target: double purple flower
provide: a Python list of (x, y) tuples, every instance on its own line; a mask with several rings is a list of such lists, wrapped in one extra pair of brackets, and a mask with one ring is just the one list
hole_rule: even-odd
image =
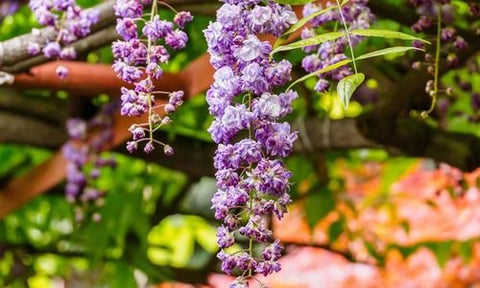
[[(275, 88), (282, 86), (290, 81), (291, 63), (286, 60), (277, 62), (269, 58), (272, 48), (270, 43), (262, 41), (257, 37), (258, 33), (274, 35), (278, 37), (298, 20), (289, 5), (281, 5), (271, 1), (264, 2), (257, 0), (225, 0), (223, 5), (217, 12), (217, 21), (210, 24), (204, 32), (207, 42), (212, 65), (216, 70), (213, 84), (207, 92), (207, 100), (210, 112), (215, 118), (209, 129), (212, 138), (218, 145), (214, 160), (218, 189), (212, 200), (212, 207), (215, 211), (215, 217), (224, 223), (217, 230), (218, 246), (222, 249), (217, 256), (222, 262), (222, 270), (229, 275), (237, 271), (242, 275), (229, 287), (248, 287), (247, 278), (253, 277), (254, 273), (266, 275), (280, 270), (279, 259), (282, 249), (278, 242), (274, 240), (267, 222), (269, 216), (274, 215), (280, 220), (286, 211), (286, 205), (291, 201), (288, 193), (291, 174), (281, 160), (291, 152), (297, 133), (291, 131), (290, 123), (278, 121), (292, 111), (291, 104), (298, 96), (296, 92), (290, 91), (278, 94), (273, 92)], [(265, 243), (262, 255), (254, 255), (250, 244), (249, 249), (230, 254), (225, 249), (235, 244), (235, 237), (240, 235), (249, 239), (250, 243), (256, 242)]]

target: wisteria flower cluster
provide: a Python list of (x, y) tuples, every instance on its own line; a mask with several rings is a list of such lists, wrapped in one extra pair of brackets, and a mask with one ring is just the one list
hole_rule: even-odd
[[(278, 4), (272, 1), (246, 0), (225, 0), (223, 5), (217, 12), (217, 21), (210, 24), (204, 32), (208, 45), (208, 51), (211, 56), (211, 63), (216, 70), (214, 77), (214, 83), (207, 92), (207, 100), (210, 112), (215, 118), (208, 131), (218, 146), (214, 159), (218, 190), (212, 199), (212, 207), (215, 211), (215, 218), (224, 222), (217, 230), (218, 244), (221, 249), (217, 256), (222, 262), (222, 269), (226, 274), (241, 273), (231, 287), (248, 287), (247, 279), (255, 273), (267, 275), (280, 270), (279, 259), (282, 249), (278, 242), (274, 240), (267, 223), (267, 216), (274, 215), (280, 220), (286, 211), (286, 205), (291, 201), (288, 193), (291, 174), (285, 167), (281, 159), (289, 154), (298, 133), (292, 132), (289, 123), (278, 120), (292, 111), (291, 102), (299, 96), (293, 91), (275, 94), (272, 89), (283, 85), (290, 80), (291, 63), (286, 60), (278, 62), (268, 59), (273, 47), (267, 42), (262, 41), (255, 35), (259, 33), (279, 36), (298, 20), (290, 6)], [(229, 253), (227, 249), (234, 245), (236, 236), (246, 237), (249, 241), (249, 249)], [(254, 242), (270, 244), (265, 246), (262, 253), (257, 257), (253, 253), (252, 247)]]
[[(168, 124), (171, 119), (167, 116), (163, 117), (154, 110), (161, 107), (166, 114), (173, 112), (183, 103), (184, 91), (169, 92), (161, 91), (155, 91), (154, 81), (162, 77), (162, 70), (160, 65), (168, 61), (170, 55), (165, 45), (175, 50), (183, 49), (186, 45), (188, 40), (187, 34), (183, 30), (185, 24), (193, 20), (192, 14), (184, 11), (176, 13), (173, 22), (160, 19), (158, 12), (158, 5), (163, 4), (171, 8), (168, 4), (155, 0), (117, 0), (115, 6), (115, 12), (118, 17), (116, 29), (124, 41), (114, 41), (112, 48), (115, 59), (113, 67), (119, 78), (130, 84), (133, 84), (133, 89), (122, 87), (121, 92), (121, 115), (134, 116), (148, 115), (148, 122), (134, 125), (130, 129), (133, 139), (127, 143), (127, 148), (131, 153), (137, 149), (140, 142), (147, 142), (143, 150), (147, 153), (154, 151), (154, 142), (163, 146), (165, 154), (172, 155), (174, 152), (172, 147), (153, 138), (153, 133), (162, 126)], [(155, 95), (164, 95), (168, 97), (168, 103), (156, 105)], [(151, 4), (151, 10), (149, 9), (149, 21), (143, 18), (144, 10)], [(143, 29), (139, 31), (139, 22), (143, 22)]]
[[(441, 127), (446, 127), (450, 110), (451, 107), (454, 112), (453, 115), (457, 118), (462, 117), (473, 123), (480, 123), (480, 92), (475, 88), (475, 84), (467, 77), (462, 77), (462, 74), (458, 71), (454, 71), (454, 78), (453, 76), (454, 83), (457, 89), (455, 95), (450, 97), (442, 97), (438, 102), (436, 109), (436, 115), (439, 119), (439, 123)], [(466, 110), (466, 111), (456, 109), (452, 104), (462, 97), (462, 91), (464, 96), (470, 97), (470, 111)], [(480, 66), (474, 61), (469, 61), (466, 66), (470, 75), (480, 73)]]
[[(441, 36), (440, 38), (442, 43), (446, 45), (450, 44), (446, 47), (449, 51), (446, 59), (448, 64), (451, 66), (456, 66), (459, 60), (455, 52), (465, 49), (467, 46), (467, 42), (458, 33), (457, 29), (448, 23), (452, 22), (454, 15), (454, 9), (450, 3), (450, 0), (428, 0), (430, 1), (411, 0), (411, 3), (416, 7), (416, 11), (420, 16), (419, 20), (412, 26), (412, 30), (416, 32), (423, 32), (435, 25), (437, 25), (439, 11), (441, 11), (441, 21), (448, 24), (440, 30)], [(414, 63), (414, 68), (421, 66), (421, 62)], [(417, 41), (415, 44), (420, 45)], [(429, 69), (433, 71), (433, 67)], [(427, 59), (429, 55), (426, 54)], [(432, 65), (426, 65), (429, 67)], [(427, 64), (429, 64), (427, 60)]]
[[(468, 81), (463, 81), (458, 75), (453, 79), (455, 79), (458, 84), (458, 85), (462, 91), (467, 92), (471, 94), (471, 99), (470, 103), (472, 112), (471, 114), (467, 116), (469, 121), (473, 123), (480, 123), (480, 93), (475, 91), (473, 88), (473, 83)], [(477, 65), (472, 65), (473, 67), (472, 71), (469, 72), (473, 73), (477, 72), (476, 73), (480, 72), (480, 67)], [(475, 68), (477, 71), (474, 70)]]
[[(424, 65), (428, 73), (433, 74), (433, 79), (426, 82), (425, 91), (432, 99), (430, 109), (422, 112), (421, 116), (425, 118), (434, 110), (438, 101), (441, 105), (438, 109), (441, 115), (446, 109), (447, 101), (438, 98), (441, 91), (448, 95), (454, 90), (450, 87), (443, 88), (439, 76), (439, 66), (442, 53), (447, 53), (446, 60), (447, 65), (452, 66), (458, 65), (459, 59), (456, 53), (466, 48), (468, 44), (458, 33), (457, 29), (451, 25), (454, 17), (454, 8), (450, 0), (411, 0), (410, 2), (416, 7), (416, 11), (420, 16), (419, 20), (411, 27), (414, 32), (423, 32), (435, 26), (437, 30), (435, 55), (428, 53), (425, 56), (425, 61), (417, 61), (412, 64), (412, 68), (417, 69), (421, 69)], [(414, 45), (420, 47), (423, 45), (415, 40)]]
[[(328, 41), (321, 44), (303, 48), (306, 53), (311, 53), (304, 58), (302, 62), (302, 66), (309, 74), (348, 58), (344, 53), (344, 48), (349, 46), (347, 37), (343, 37), (333, 41)], [(349, 26), (349, 30), (358, 29), (367, 29), (375, 21), (375, 17), (367, 5), (368, 0), (353, 0), (341, 8), (345, 21)], [(309, 22), (311, 27), (303, 29), (301, 36), (304, 39), (312, 37), (317, 34), (316, 30), (320, 29), (329, 23), (342, 23), (342, 15), (338, 9), (333, 9), (314, 18)], [(329, 80), (333, 80), (338, 81), (352, 74), (352, 69), (348, 66), (344, 66), (334, 70), (320, 75), (315, 87), (316, 92), (326, 92), (330, 86)], [(322, 4), (309, 3), (304, 6), (303, 13), (304, 18), (325, 8), (336, 4), (328, 2), (324, 8)], [(363, 37), (355, 35), (349, 35), (353, 46), (357, 45), (362, 41)]]
[[(71, 44), (80, 38), (87, 36), (90, 32), (91, 26), (98, 21), (98, 11), (94, 10), (84, 10), (76, 4), (76, 0), (30, 0), (30, 6), (37, 20), (40, 25), (53, 27), (57, 31), (57, 36), (55, 40), (48, 43), (43, 47), (42, 52), (47, 58), (54, 59), (72, 60), (76, 58), (76, 52), (74, 48), (65, 46)], [(41, 48), (38, 43), (33, 42), (28, 44), (28, 52), (32, 55), (40, 54)], [(66, 67), (59, 65), (56, 70), (57, 75), (64, 80), (68, 76), (68, 70)]]
[(480, 3), (476, 3), (472, 1), (470, 3), (469, 1), (469, 5), (470, 13), (474, 16), (480, 16)]
[(23, 1), (24, 0), (15, 0), (11, 1), (7, 1), (0, 3), (0, 23), (6, 16), (14, 14), (19, 8)]
[[(113, 115), (118, 106), (113, 104), (107, 104), (97, 116), (88, 121), (78, 118), (72, 118), (67, 121), (67, 130), (70, 140), (62, 149), (63, 155), (68, 160), (67, 169), (67, 183), (65, 189), (66, 198), (70, 202), (79, 204), (76, 214), (77, 221), (81, 221), (84, 217), (85, 213), (84, 209), (89, 209), (87, 204), (93, 203), (99, 206), (103, 205), (103, 197), (106, 192), (95, 188), (95, 182), (101, 175), (101, 169), (105, 167), (116, 167), (116, 161), (112, 158), (102, 156), (100, 153), (108, 148), (113, 138)], [(99, 220), (99, 214), (95, 213), (92, 216), (94, 220)]]

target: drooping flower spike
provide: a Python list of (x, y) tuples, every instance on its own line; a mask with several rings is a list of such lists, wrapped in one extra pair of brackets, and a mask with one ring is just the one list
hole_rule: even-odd
[[(144, 1), (136, 0), (117, 0), (115, 6), (115, 12), (118, 17), (116, 28), (123, 40), (114, 42), (112, 48), (115, 59), (113, 67), (119, 78), (126, 82), (134, 85), (134, 89), (121, 88), (121, 115), (134, 116), (148, 115), (148, 122), (134, 125), (129, 129), (133, 139), (127, 143), (127, 149), (131, 153), (138, 149), (140, 143), (145, 142), (143, 150), (148, 154), (155, 149), (154, 143), (162, 145), (166, 156), (174, 153), (173, 148), (153, 138), (153, 133), (162, 126), (171, 122), (168, 116), (161, 117), (154, 109), (163, 107), (165, 114), (173, 113), (183, 102), (184, 91), (167, 92), (163, 91), (156, 91), (153, 82), (162, 77), (161, 64), (168, 62), (170, 55), (166, 47), (167, 46), (174, 50), (184, 49), (188, 40), (187, 34), (182, 30), (186, 23), (194, 19), (189, 12), (182, 11), (176, 13), (173, 22), (161, 19), (158, 14), (158, 5), (163, 4), (171, 8), (168, 4), (155, 0)], [(156, 105), (155, 95), (163, 95), (169, 99), (168, 103), (163, 105)], [(149, 21), (143, 18), (144, 12), (149, 6)], [(139, 22), (144, 22), (143, 30), (139, 31)]]
[[(86, 36), (90, 33), (91, 26), (98, 21), (98, 12), (95, 10), (84, 10), (77, 5), (75, 0), (30, 0), (29, 5), (33, 12), (39, 24), (43, 26), (49, 26), (54, 28), (57, 34), (55, 41), (48, 42), (42, 50), (38, 43), (32, 42), (28, 44), (28, 52), (32, 55), (36, 55), (43, 51), (44, 56), (48, 58), (54, 59), (71, 60), (76, 58), (76, 51), (71, 47), (64, 47)], [(68, 78), (68, 69), (60, 65), (56, 70), (56, 75), (63, 79)], [(33, 30), (32, 33), (36, 33), (37, 30)]]
[[(444, 93), (448, 95), (452, 93), (452, 87), (443, 87), (439, 77), (440, 63), (442, 58), (442, 54), (446, 54), (446, 64), (453, 67), (459, 65), (459, 59), (456, 53), (466, 48), (468, 44), (462, 36), (458, 32), (456, 28), (450, 25), (453, 21), (455, 15), (454, 10), (454, 5), (452, 5), (450, 0), (410, 0), (420, 17), (418, 21), (411, 26), (412, 30), (416, 32), (423, 32), (431, 28), (436, 28), (435, 50), (434, 55), (427, 53), (425, 56), (425, 61), (417, 61), (412, 64), (412, 69), (420, 69), (425, 66), (427, 72), (433, 76), (433, 79), (427, 81), (425, 88), (425, 93), (431, 97), (431, 104), (429, 109), (421, 112), (421, 117), (426, 118), (429, 114), (433, 112), (438, 102), (442, 105), (438, 108), (441, 113), (446, 107), (448, 100), (439, 98), (440, 94)], [(476, 13), (471, 9), (472, 14)], [(414, 45), (419, 45), (419, 43), (414, 43)], [(470, 8), (474, 7), (470, 4)]]
[[(116, 161), (110, 157), (100, 154), (109, 147), (113, 138), (113, 115), (116, 110), (118, 105), (111, 103), (104, 106), (98, 115), (88, 121), (78, 118), (69, 119), (66, 126), (70, 141), (65, 144), (62, 149), (63, 154), (67, 161), (67, 170), (65, 192), (67, 201), (77, 204), (76, 215), (76, 220), (80, 222), (84, 219), (87, 213), (91, 210), (88, 204), (103, 205), (103, 199), (105, 192), (97, 188), (95, 182), (101, 175), (101, 169), (105, 167), (116, 167)], [(100, 220), (100, 214), (94, 212), (91, 218), (95, 221)]]
[[(218, 244), (221, 249), (217, 256), (222, 262), (222, 270), (228, 274), (238, 273), (241, 275), (229, 287), (248, 287), (247, 279), (253, 278), (256, 273), (266, 276), (280, 270), (279, 258), (282, 250), (279, 242), (274, 240), (272, 231), (268, 227), (268, 217), (273, 214), (280, 220), (286, 211), (286, 205), (290, 202), (289, 191), (291, 173), (285, 167), (282, 161), (290, 152), (298, 134), (291, 131), (290, 124), (279, 120), (292, 111), (291, 102), (299, 96), (293, 91), (276, 94), (272, 91), (290, 81), (291, 63), (286, 60), (277, 62), (269, 58), (273, 46), (257, 37), (259, 33), (279, 36), (298, 20), (289, 5), (281, 5), (271, 1), (264, 2), (256, 0), (225, 0), (223, 5), (217, 12), (217, 21), (210, 24), (204, 32), (207, 42), (212, 64), (215, 69), (214, 82), (206, 94), (210, 112), (215, 118), (209, 129), (212, 139), (219, 145), (214, 158), (218, 190), (212, 200), (212, 207), (215, 211), (215, 217), (224, 222), (217, 230)], [(228, 248), (234, 245), (236, 237), (241, 235), (249, 239), (249, 245), (247, 249), (229, 253)], [(253, 242), (263, 243), (264, 247), (261, 255), (254, 255)]]

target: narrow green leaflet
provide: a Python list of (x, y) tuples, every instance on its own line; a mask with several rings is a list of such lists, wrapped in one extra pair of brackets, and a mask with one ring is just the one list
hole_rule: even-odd
[(402, 53), (412, 50), (424, 51), (425, 50), (419, 48), (406, 46), (394, 46), (396, 47), (391, 47), (371, 52), (365, 54), (357, 57), (356, 59), (358, 60), (362, 60), (376, 57), (383, 56), (391, 54)]
[(293, 5), (303, 5), (315, 1), (313, 0), (276, 0), (274, 1), (280, 4)]
[[(411, 50), (415, 50), (424, 51), (424, 50), (414, 47), (402, 46), (395, 46), (397, 47), (392, 47), (379, 50), (368, 53), (357, 57), (356, 60), (363, 60), (376, 57), (388, 55), (390, 54), (401, 53)], [(341, 61), (306, 75), (300, 78), (295, 81), (289, 86), (287, 90), (291, 89), (295, 85), (304, 81), (311, 77), (319, 75), (336, 69), (349, 64), (353, 61), (350, 59), (346, 59)]]
[[(318, 16), (323, 14), (329, 11), (338, 8), (335, 6), (330, 6), (326, 8), (318, 11), (308, 16), (301, 19), (296, 23), (293, 25), (285, 32), (283, 34), (280, 38), (278, 38), (273, 47), (274, 49), (280, 46), (288, 36), (304, 26), (307, 22)], [(340, 5), (342, 6), (348, 3), (351, 0), (346, 0)]]
[(426, 43), (431, 44), (430, 42), (418, 37), (408, 34), (396, 31), (377, 29), (357, 29), (359, 30), (354, 30), (350, 31), (350, 33), (355, 35), (369, 37), (376, 37), (393, 39), (408, 40), (413, 40), (411, 41), (417, 40)]
[(330, 225), (328, 229), (328, 234), (330, 242), (335, 242), (339, 237), (344, 230), (345, 224), (345, 217), (342, 215), (341, 215), (338, 220), (337, 220)]
[(406, 175), (408, 170), (413, 166), (419, 162), (413, 158), (396, 158), (390, 160), (385, 164), (384, 169), (380, 178), (380, 182), (379, 187), (377, 191), (373, 193), (369, 193), (362, 201), (362, 207), (369, 207), (375, 204), (382, 203), (389, 201), (391, 186), (399, 179), (403, 176)]
[(346, 77), (339, 81), (338, 85), (337, 86), (337, 92), (345, 109), (347, 109), (348, 108), (350, 99), (357, 88), (363, 83), (365, 79), (365, 75), (362, 73), (356, 73), (358, 74), (351, 75)]
[(473, 249), (473, 245), (472, 240), (468, 240), (468, 241), (458, 243), (458, 253), (461, 259), (466, 263), (471, 263), (474, 253)]
[(310, 228), (314, 228), (318, 223), (320, 221), (325, 218), (328, 214), (334, 210), (335, 206), (335, 200), (331, 191), (325, 186), (321, 187), (316, 186), (312, 187), (316, 189), (316, 193), (312, 194), (306, 199), (305, 208), (306, 218)]
[(438, 265), (442, 268), (444, 268), (446, 263), (450, 259), (452, 255), (452, 251), (451, 247), (453, 242), (451, 241), (447, 241), (445, 242), (435, 242), (427, 243), (425, 246), (431, 250), (435, 256), (437, 260)]
[(352, 62), (352, 60), (350, 59), (346, 59), (341, 61), (324, 68), (304, 76), (300, 78), (295, 81), (289, 86), (287, 90), (289, 90), (295, 85), (306, 80), (307, 79), (313, 76), (319, 75), (336, 69), (346, 65)]
[(323, 34), (317, 35), (313, 37), (301, 40), (298, 41), (287, 45), (277, 47), (272, 51), (271, 55), (281, 51), (287, 51), (305, 47), (313, 45), (317, 45), (324, 42), (329, 41), (331, 41), (339, 38), (345, 35), (345, 33), (343, 32), (330, 32)]

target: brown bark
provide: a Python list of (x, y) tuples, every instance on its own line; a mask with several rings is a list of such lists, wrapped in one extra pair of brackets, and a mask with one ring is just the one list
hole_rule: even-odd
[[(66, 61), (57, 61), (43, 64), (39, 66), (32, 68), (29, 73), (16, 74), (12, 87), (22, 89), (40, 89), (59, 90), (71, 92), (77, 95), (95, 95), (103, 93), (113, 95), (119, 95), (121, 86), (133, 87), (124, 82), (116, 76), (110, 65), (102, 64), (94, 64), (82, 62)], [(180, 90), (186, 88), (186, 84), (180, 75), (165, 73), (163, 77), (155, 82), (156, 87), (160, 90), (169, 91)], [(63, 80), (56, 76), (55, 70), (58, 65), (62, 65), (69, 69), (69, 76)]]
[[(78, 55), (84, 55), (91, 51), (95, 50), (112, 42), (117, 39), (118, 39), (118, 35), (113, 25), (102, 30), (92, 34), (76, 42), (70, 46), (74, 48)], [(48, 62), (52, 61), (52, 59), (47, 58), (43, 55), (39, 55), (34, 57), (23, 60), (6, 67), (1, 68), (3, 72), (12, 73), (18, 73), (27, 71), (31, 68), (42, 64)]]
[[(0, 70), (5, 70), (2, 68), (14, 65), (20, 61), (30, 58), (32, 57), (28, 52), (28, 43), (37, 43), (42, 46), (48, 42), (54, 40), (56, 36), (55, 30), (51, 27), (39, 29), (39, 34), (37, 37), (31, 33), (19, 36), (0, 43)], [(111, 25), (114, 21), (115, 17), (113, 9), (114, 0), (109, 0), (94, 7), (99, 13), (99, 21), (90, 29), (94, 32), (101, 30), (106, 27)]]
[[(31, 67), (44, 63), (50, 60), (42, 56), (31, 57), (28, 52), (28, 43), (37, 43), (42, 47), (47, 43), (56, 38), (56, 31), (51, 27), (40, 28), (37, 36), (30, 33), (19, 36), (0, 43), (0, 71), (15, 73), (26, 71)], [(91, 27), (92, 34), (72, 44), (72, 46), (76, 48), (78, 53), (84, 53), (87, 46), (91, 46), (90, 50), (105, 45), (114, 40), (119, 36), (114, 32), (114, 28), (116, 19), (113, 8), (115, 0), (108, 0), (92, 8), (99, 12), (99, 21)], [(178, 10), (188, 10), (197, 15), (214, 15), (218, 4), (218, 0), (169, 0), (167, 2)], [(103, 35), (104, 29), (109, 31), (109, 35)]]
[(20, 206), (47, 191), (59, 183), (64, 178), (65, 172), (65, 167), (67, 163), (60, 152), (57, 152), (55, 156), (23, 175), (10, 181), (1, 191), (0, 196), (0, 219), (12, 211), (19, 208)]

